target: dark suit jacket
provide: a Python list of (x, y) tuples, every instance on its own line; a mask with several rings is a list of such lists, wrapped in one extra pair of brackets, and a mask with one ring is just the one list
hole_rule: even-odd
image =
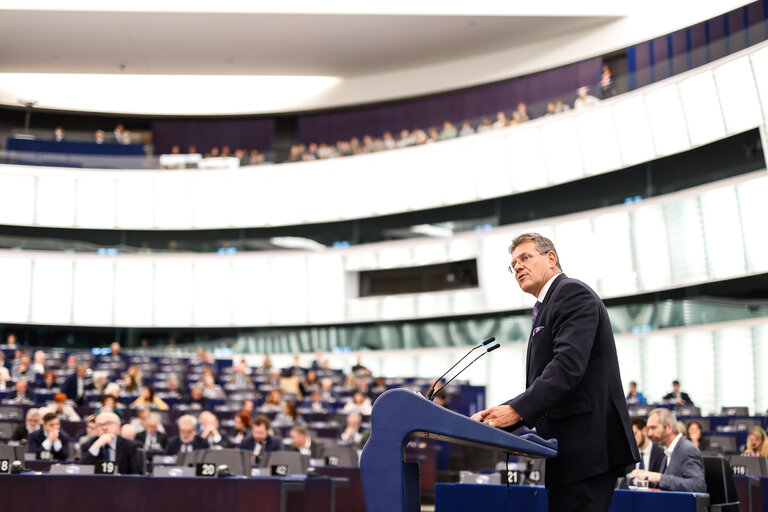
[[(660, 472), (661, 468), (662, 460), (665, 458), (664, 449), (659, 446), (655, 444), (651, 444), (651, 450), (649, 462), (649, 467), (644, 469), (654, 472)], [(635, 468), (634, 464), (627, 467), (625, 472), (628, 474), (632, 472)]]
[(706, 483), (704, 475), (704, 468), (702, 455), (697, 447), (684, 437), (679, 439), (671, 456), (669, 465), (661, 476), (659, 484), (659, 488), (663, 490), (676, 491), (699, 492), (706, 492)]
[[(138, 449), (140, 448), (135, 442), (117, 435), (115, 462), (117, 466), (117, 471), (121, 474), (142, 474), (142, 461)], [(80, 464), (94, 464), (100, 461), (99, 457), (95, 457), (89, 452), (89, 448), (99, 437), (94, 436), (83, 443), (81, 448), (82, 454)]]
[[(162, 432), (158, 431), (155, 436), (158, 443), (163, 451), (165, 449), (168, 443), (168, 438), (166, 434)], [(140, 447), (144, 447), (145, 445), (147, 433), (146, 430), (136, 434), (135, 441)]]
[(83, 394), (78, 401), (77, 394), (77, 376), (75, 372), (67, 377), (62, 385), (61, 390), (68, 398), (75, 401), (80, 405), (82, 404), (84, 396), (86, 390), (93, 387), (92, 384), (84, 382), (83, 390)]
[(539, 310), (528, 345), (526, 383), (526, 391), (507, 402), (522, 416), (524, 425), (536, 428), (541, 437), (558, 439), (558, 456), (547, 462), (546, 487), (555, 488), (612, 470), (620, 475), (627, 466), (640, 460), (630, 421), (622, 388), (614, 338), (606, 308), (597, 294), (584, 283), (561, 274), (555, 278)]
[[(310, 458), (314, 459), (321, 458), (325, 457), (325, 445), (321, 442), (319, 442), (313, 439), (310, 446)], [(290, 451), (301, 452), (298, 448), (292, 446), (287, 449)]]
[[(168, 441), (165, 452), (166, 455), (176, 455), (180, 452), (182, 444), (180, 437), (176, 436)], [(198, 435), (196, 435), (192, 443), (193, 450), (206, 449), (210, 448), (209, 443)]]
[[(46, 435), (42, 427), (28, 436), (27, 452), (36, 454), (44, 451), (42, 444), (46, 439)], [(69, 456), (69, 448), (70, 438), (65, 432), (61, 431), (59, 435), (59, 438), (62, 444), (61, 450), (57, 451), (50, 450), (54, 460), (68, 460)]]
[[(686, 405), (694, 405), (693, 401), (691, 399), (687, 393), (681, 391), (680, 396), (680, 397)], [(671, 400), (675, 398), (674, 392), (670, 392), (663, 397), (663, 400)]]
[[(282, 448), (282, 442), (280, 438), (273, 436), (267, 436), (266, 442), (263, 452), (269, 452), (280, 451)], [(252, 436), (248, 436), (242, 440), (238, 447), (238, 448), (246, 450), (253, 452), (255, 445), (255, 441)]]

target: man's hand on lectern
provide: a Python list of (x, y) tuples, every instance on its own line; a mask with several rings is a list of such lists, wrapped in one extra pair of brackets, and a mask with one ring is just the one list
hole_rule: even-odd
[(472, 419), (486, 424), (492, 427), (503, 428), (519, 423), (522, 419), (520, 415), (509, 405), (499, 405), (484, 410), (472, 415)]

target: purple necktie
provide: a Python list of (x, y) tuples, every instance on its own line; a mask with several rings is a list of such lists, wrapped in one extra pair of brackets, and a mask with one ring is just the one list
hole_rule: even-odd
[(542, 304), (541, 302), (537, 301), (534, 306), (533, 309), (532, 318), (532, 322), (535, 323), (539, 310)]

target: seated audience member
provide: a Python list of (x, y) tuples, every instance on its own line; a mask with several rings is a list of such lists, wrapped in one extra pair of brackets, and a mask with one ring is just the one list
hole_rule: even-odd
[(370, 436), (370, 431), (366, 430), (361, 427), (362, 417), (359, 413), (352, 413), (347, 416), (346, 423), (346, 427), (339, 437), (344, 444), (353, 445), (358, 449), (362, 449)]
[(260, 409), (264, 412), (280, 412), (284, 406), (282, 396), (282, 391), (278, 389), (273, 389), (269, 391), (269, 392), (265, 400)]
[(458, 136), (458, 132), (455, 126), (449, 121), (445, 121), (443, 124), (443, 127), (439, 135), (440, 140), (452, 139)]
[(136, 442), (142, 447), (148, 451), (164, 451), (168, 443), (168, 437), (164, 432), (160, 431), (161, 421), (160, 415), (156, 413), (150, 413), (147, 417), (143, 424), (144, 429), (136, 435)]
[(190, 392), (190, 396), (184, 402), (193, 409), (208, 409), (208, 400), (203, 394), (203, 390), (201, 386), (196, 385), (191, 388)]
[(102, 405), (93, 413), (98, 415), (103, 412), (112, 412), (119, 417), (120, 421), (122, 421), (124, 417), (124, 413), (122, 408), (118, 406), (118, 400), (116, 396), (110, 394), (106, 394), (101, 397), (101, 401)]
[(82, 429), (76, 433), (74, 440), (75, 442), (80, 444), (89, 438), (97, 435), (96, 422), (96, 416), (92, 414), (86, 418), (86, 426)]
[(305, 427), (299, 426), (295, 426), (290, 430), (291, 444), (289, 450), (298, 452), (304, 455), (309, 455), (312, 459), (323, 458), (325, 450), (323, 443), (312, 440), (309, 432)]
[(496, 129), (506, 127), (509, 123), (506, 114), (502, 111), (498, 112), (497, 111), (496, 120), (493, 124), (492, 127)]
[(150, 407), (144, 405), (136, 407), (136, 414), (130, 421), (130, 423), (134, 428), (137, 434), (143, 431), (145, 427), (144, 426), (145, 423), (150, 414)]
[(577, 98), (574, 104), (574, 110), (581, 110), (597, 105), (599, 102), (598, 98), (595, 97), (588, 94), (589, 88), (585, 86), (581, 87), (577, 90)]
[(204, 396), (209, 399), (226, 399), (226, 394), (219, 384), (216, 383), (212, 374), (208, 373), (203, 375), (202, 382), (202, 391)]
[(85, 393), (93, 385), (89, 386), (86, 382), (86, 377), (89, 370), (89, 365), (86, 363), (79, 363), (75, 372), (68, 376), (64, 382), (61, 389), (69, 399), (79, 405), (83, 404)]
[(329, 402), (333, 402), (338, 398), (338, 394), (334, 388), (334, 381), (330, 377), (326, 377), (321, 380), (321, 395), (323, 400)]
[(39, 389), (54, 391), (59, 389), (57, 381), (57, 375), (55, 371), (51, 370), (47, 370), (43, 375), (42, 379), (43, 381)]
[(213, 413), (209, 411), (204, 411), (199, 414), (200, 431), (200, 437), (207, 442), (211, 448), (228, 448), (229, 444), (228, 440), (222, 436), (219, 430), (219, 421), (217, 416)]
[(462, 123), (462, 127), (459, 132), (459, 136), (462, 137), (474, 134), (475, 130), (471, 125), (469, 121), (465, 121)]
[(136, 376), (129, 373), (126, 373), (120, 383), (121, 390), (125, 393), (136, 395), (141, 393), (142, 386)]
[(647, 470), (656, 472), (660, 472), (662, 461), (665, 457), (664, 448), (655, 444), (648, 438), (648, 432), (646, 420), (640, 416), (633, 416), (631, 420), (633, 432), (636, 440), (641, 457), (641, 461), (627, 468), (627, 473), (636, 469)]
[(135, 401), (130, 404), (130, 408), (136, 408), (141, 406), (152, 407), (162, 410), (168, 410), (169, 408), (168, 404), (159, 397), (154, 394), (154, 390), (148, 385), (142, 388), (140, 396)]
[(83, 443), (81, 447), (82, 451), (81, 464), (95, 464), (101, 461), (115, 461), (118, 474), (142, 474), (142, 463), (138, 449), (138, 445), (132, 440), (126, 439), (119, 435), (121, 430), (120, 419), (114, 412), (102, 412), (96, 416), (95, 426), (97, 434)]
[(69, 447), (70, 439), (66, 433), (61, 431), (61, 425), (58, 416), (54, 413), (49, 412), (44, 415), (42, 419), (42, 428), (30, 434), (28, 440), (27, 452), (37, 454), (39, 459), (46, 460), (68, 460), (69, 456)]
[(6, 343), (4, 347), (4, 348), (15, 349), (17, 348), (17, 338), (15, 334), (13, 333), (9, 333), (6, 338)]
[(207, 449), (210, 447), (208, 442), (197, 435), (197, 431), (198, 421), (193, 415), (183, 415), (177, 420), (179, 435), (169, 439), (165, 452), (168, 455), (177, 455), (178, 453), (189, 452), (201, 449)]
[(127, 423), (122, 425), (120, 430), (120, 434), (123, 438), (128, 439), (135, 441), (136, 436), (136, 432), (134, 428), (130, 423)]
[(682, 435), (675, 431), (675, 426), (677, 419), (674, 413), (667, 409), (659, 408), (652, 411), (649, 416), (647, 423), (648, 433), (652, 441), (665, 448), (665, 457), (662, 461), (660, 472), (636, 469), (630, 474), (630, 478), (647, 479), (651, 487), (657, 487), (663, 490), (691, 492), (706, 492), (706, 483), (704, 477), (704, 469), (702, 456), (698, 449)]
[(95, 393), (103, 394), (106, 388), (109, 383), (109, 376), (108, 372), (104, 371), (93, 371), (93, 382), (85, 388)]
[(4, 366), (4, 353), (0, 350), (0, 391), (3, 391), (7, 389), (11, 378), (9, 370)]
[(58, 418), (62, 421), (80, 421), (80, 417), (71, 405), (66, 403), (67, 399), (66, 395), (63, 393), (57, 393), (54, 397), (53, 402), (46, 407), (46, 412), (51, 412), (57, 415)]
[(315, 369), (311, 369), (306, 372), (304, 380), (299, 384), (300, 388), (301, 396), (304, 397), (310, 396), (311, 393), (315, 391), (320, 389), (320, 383)]
[(32, 365), (32, 370), (35, 375), (43, 375), (46, 370), (45, 366), (46, 362), (46, 353), (42, 350), (38, 350), (34, 353)]
[(76, 371), (78, 364), (77, 357), (74, 353), (67, 356), (65, 366), (62, 370), (62, 375), (70, 375)]
[(765, 430), (764, 430), (759, 426), (755, 426), (750, 429), (747, 440), (746, 448), (742, 455), (747, 456), (768, 457), (768, 437)]
[(14, 361), (14, 364), (11, 370), (11, 375), (14, 380), (24, 379), (34, 381), (35, 379), (35, 375), (29, 355), (23, 354)]
[(42, 416), (38, 408), (31, 408), (27, 410), (24, 424), (18, 426), (14, 431), (11, 437), (11, 441), (28, 441), (28, 436), (41, 428)]
[(269, 418), (265, 416), (257, 416), (253, 421), (251, 428), (251, 435), (245, 437), (238, 447), (244, 450), (249, 450), (257, 461), (261, 459), (264, 453), (278, 451), (282, 450), (282, 441), (277, 437), (271, 434), (271, 424)]
[(555, 102), (555, 113), (562, 113), (566, 112), (570, 110), (570, 107), (563, 102), (563, 100), (559, 99)]
[(245, 399), (247, 400), (243, 400), (240, 411), (239, 412), (247, 414), (250, 417), (252, 417), (254, 413), (255, 407), (254, 401), (250, 399)]
[(478, 126), (477, 129), (477, 133), (480, 133), (488, 131), (493, 128), (493, 125), (491, 119), (487, 117), (484, 117)]
[(680, 383), (677, 379), (672, 382), (673, 388), (672, 392), (666, 394), (663, 398), (665, 401), (676, 404), (689, 405), (694, 405), (691, 399), (687, 393), (680, 391)]
[(632, 404), (643, 405), (648, 403), (642, 392), (637, 391), (637, 383), (634, 381), (629, 381), (629, 390), (626, 399), (628, 404)]
[(270, 355), (265, 355), (264, 358), (262, 365), (260, 367), (261, 370), (271, 370), (273, 367), (271, 360), (269, 356)]
[(28, 388), (28, 383), (26, 379), (22, 377), (18, 379), (15, 383), (14, 389), (8, 394), (7, 399), (17, 403), (34, 403), (33, 394)]
[(251, 426), (251, 417), (249, 413), (243, 412), (241, 411), (236, 414), (234, 418), (234, 430), (229, 439), (231, 445), (235, 446), (239, 446), (243, 440), (247, 437)]
[(545, 116), (549, 116), (553, 115), (557, 113), (556, 110), (555, 103), (551, 101), (547, 103), (546, 108)]
[(693, 445), (703, 452), (709, 450), (710, 446), (709, 439), (702, 436), (703, 429), (699, 421), (695, 420), (689, 421), (686, 429), (687, 433), (686, 436)]
[(110, 344), (110, 354), (102, 357), (102, 361), (108, 361), (112, 363), (119, 363), (121, 369), (125, 367), (125, 355), (121, 351), (121, 347), (120, 343), (115, 341)]
[(372, 405), (370, 399), (365, 396), (361, 391), (356, 391), (353, 395), (353, 400), (345, 405), (340, 414), (348, 414), (354, 412), (356, 412), (362, 415), (370, 415), (372, 410)]
[(306, 425), (306, 423), (297, 411), (296, 404), (293, 402), (284, 402), (283, 410), (278, 413), (272, 423), (276, 426), (283, 426)]
[(525, 102), (519, 102), (517, 108), (515, 112), (517, 114), (516, 118), (519, 123), (526, 122), (530, 120), (530, 116), (527, 111), (527, 106)]
[(329, 411), (325, 410), (323, 398), (321, 391), (317, 390), (317, 391), (312, 392), (311, 396), (310, 409), (313, 412), (320, 412), (325, 413)]
[(356, 358), (356, 363), (352, 367), (352, 373), (357, 376), (369, 376), (373, 373), (369, 369), (362, 364), (362, 356), (358, 355)]
[(163, 393), (165, 397), (170, 398), (176, 398), (184, 400), (185, 396), (181, 388), (178, 379), (174, 376), (170, 376), (167, 381), (167, 388)]
[(234, 372), (233, 370), (228, 383), (238, 389), (254, 389), (254, 383), (250, 376), (248, 367), (245, 361), (243, 360), (233, 365)]

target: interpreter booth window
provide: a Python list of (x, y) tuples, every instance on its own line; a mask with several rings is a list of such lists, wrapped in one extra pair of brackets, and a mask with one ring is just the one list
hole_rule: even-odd
[(359, 277), (359, 297), (365, 297), (443, 291), (473, 288), (478, 287), (477, 259), (459, 261), (414, 267), (381, 270), (361, 271)]

